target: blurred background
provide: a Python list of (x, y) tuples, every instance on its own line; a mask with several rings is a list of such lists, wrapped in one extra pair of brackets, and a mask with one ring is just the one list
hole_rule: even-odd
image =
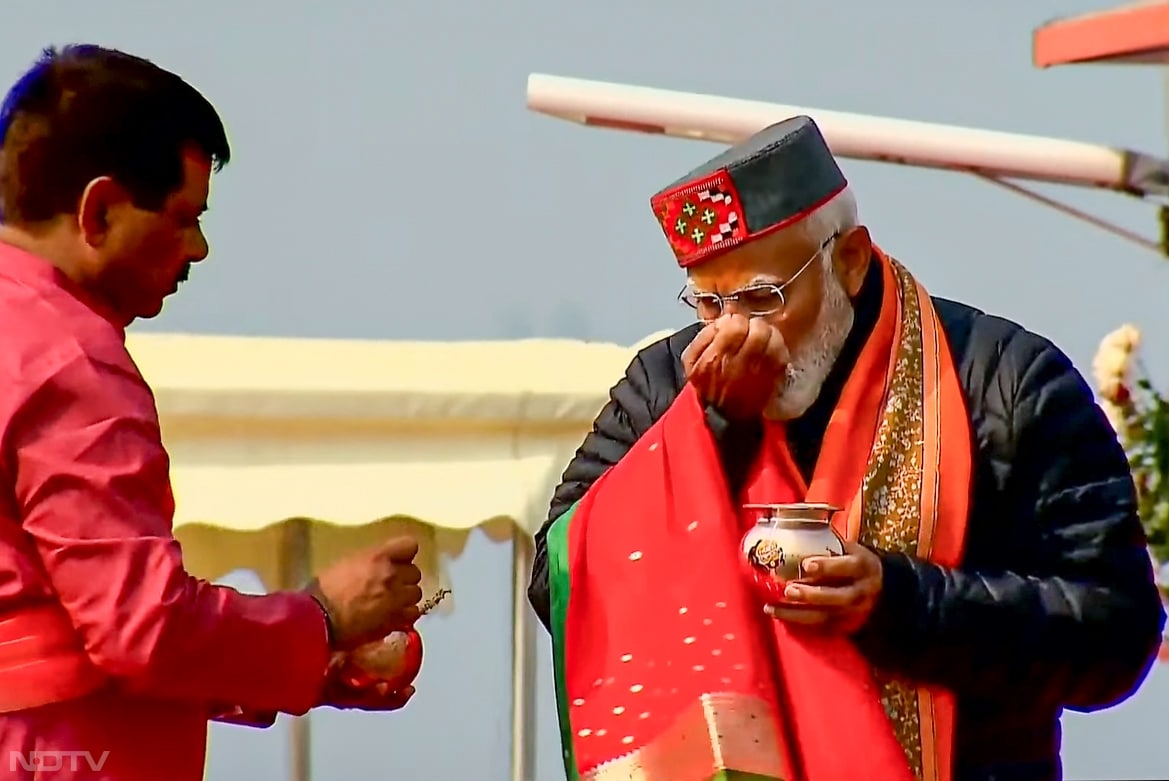
[[(444, 340), (552, 336), (630, 343), (689, 319), (673, 298), (683, 280), (648, 208), (648, 195), (716, 152), (714, 145), (586, 129), (525, 111), (525, 80), (530, 71), (1092, 141), (1166, 154), (1166, 90), (1163, 69), (1084, 66), (1039, 70), (1030, 65), (1031, 30), (1052, 17), (1096, 10), (1101, 0), (960, 3), (905, 0), (875, 4), (747, 0), (732, 5), (686, 0), (473, 3), (340, 0), (320, 4), (241, 0), (170, 4), (133, 0), (8, 0), (0, 30), (0, 80), (9, 84), (46, 44), (83, 41), (123, 48), (181, 73), (219, 106), (231, 134), (235, 159), (215, 181), (207, 227), (213, 254), (161, 317), (137, 329), (255, 335)], [(1061, 344), (1085, 372), (1100, 336), (1125, 321), (1144, 330), (1146, 360), (1159, 380), (1169, 380), (1169, 264), (1156, 255), (971, 177), (869, 163), (845, 162), (865, 220), (882, 246), (908, 264), (931, 291), (1016, 320)], [(313, 718), (315, 781), (390, 779), (508, 779), (511, 551), (478, 535), (449, 569), (458, 607), (451, 616), (427, 619), (427, 664), (409, 709), (389, 716), (323, 712)], [(1169, 699), (1169, 672), (1159, 669), (1132, 700), (1104, 714), (1064, 717), (1064, 760), (1069, 779), (1169, 778), (1169, 751), (1159, 740)], [(208, 780), (285, 777), (287, 723), (263, 732), (213, 725)], [(562, 779), (546, 637), (539, 635), (538, 780)], [(1146, 235), (1157, 235), (1153, 208), (1115, 194), (1064, 189), (1059, 197)], [(239, 572), (229, 582), (255, 589), (255, 578)]]

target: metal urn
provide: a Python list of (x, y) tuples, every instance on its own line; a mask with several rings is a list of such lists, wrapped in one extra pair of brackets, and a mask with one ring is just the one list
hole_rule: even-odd
[(844, 543), (831, 526), (832, 517), (841, 509), (828, 504), (812, 503), (744, 504), (743, 511), (756, 514), (757, 521), (743, 536), (740, 549), (745, 570), (753, 587), (762, 600), (770, 604), (782, 602), (785, 588), (791, 582), (803, 576), (803, 561), (809, 557), (844, 555)]

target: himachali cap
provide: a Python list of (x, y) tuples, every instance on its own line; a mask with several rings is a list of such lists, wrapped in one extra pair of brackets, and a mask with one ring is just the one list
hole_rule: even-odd
[(846, 188), (847, 182), (813, 119), (799, 115), (768, 127), (741, 143), (734, 146), (652, 197), (651, 204), (681, 267), (689, 267), (805, 218)]

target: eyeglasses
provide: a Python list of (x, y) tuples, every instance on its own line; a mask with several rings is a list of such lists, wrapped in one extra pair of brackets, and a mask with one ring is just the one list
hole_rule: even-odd
[(705, 322), (713, 321), (723, 314), (728, 303), (737, 302), (750, 318), (769, 315), (779, 311), (786, 305), (784, 290), (798, 279), (803, 272), (813, 264), (840, 234), (834, 233), (822, 242), (818, 249), (788, 280), (781, 284), (762, 283), (745, 286), (726, 295), (698, 292), (688, 285), (679, 293), (678, 300), (697, 312), (699, 319)]

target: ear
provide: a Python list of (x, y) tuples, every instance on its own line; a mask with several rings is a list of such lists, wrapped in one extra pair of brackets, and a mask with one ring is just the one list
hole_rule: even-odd
[(833, 263), (837, 274), (850, 298), (855, 298), (859, 293), (867, 273), (872, 255), (872, 244), (870, 234), (865, 226), (857, 226), (842, 233), (836, 240), (833, 256)]
[(100, 247), (108, 236), (117, 212), (129, 204), (129, 193), (111, 177), (100, 177), (89, 182), (82, 194), (78, 207), (77, 218), (78, 229), (84, 241), (91, 247)]

